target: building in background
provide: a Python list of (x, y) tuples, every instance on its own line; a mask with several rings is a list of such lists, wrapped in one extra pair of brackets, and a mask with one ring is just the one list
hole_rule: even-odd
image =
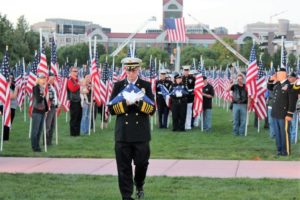
[[(97, 37), (98, 42), (100, 42), (105, 46), (107, 51), (110, 53), (127, 39), (131, 33), (120, 33), (112, 32), (110, 28), (103, 27), (90, 21), (73, 20), (57, 18), (53, 18), (32, 25), (31, 27), (35, 32), (42, 28), (46, 41), (50, 42), (50, 38), (55, 32), (58, 47), (73, 45), (84, 42), (87, 43), (90, 37)], [(254, 39), (256, 42), (261, 44), (263, 48), (267, 48), (269, 53), (272, 54), (280, 47), (280, 39), (282, 35), (286, 38), (286, 47), (289, 53), (300, 54), (300, 25), (296, 24), (290, 24), (288, 20), (281, 19), (276, 23), (265, 23), (259, 22), (246, 25), (244, 33), (232, 34), (228, 34), (227, 28), (222, 26), (211, 29), (213, 32), (221, 37), (221, 38), (228, 37), (233, 39), (237, 45), (237, 50), (244, 43), (246, 39)], [(164, 28), (164, 18), (178, 18), (183, 16), (183, 0), (162, 0), (162, 5), (163, 19), (161, 27), (158, 29), (147, 29), (145, 33), (137, 33), (134, 38), (137, 47), (157, 47), (167, 50), (170, 55), (176, 46), (176, 43), (169, 43)], [(184, 46), (188, 45), (208, 47), (216, 42), (215, 38), (209, 34), (198, 24), (186, 24), (186, 30), (187, 42), (180, 45)], [(208, 23), (205, 27), (209, 27)]]
[(278, 23), (268, 23), (260, 22), (249, 24), (247, 24), (244, 28), (244, 32), (247, 32), (257, 34), (260, 40), (260, 42), (264, 47), (268, 49), (268, 51), (271, 55), (276, 52), (279, 47), (280, 49), (281, 40), (281, 36), (284, 36), (287, 50), (290, 53), (300, 54), (300, 24), (290, 24), (289, 20), (285, 19), (280, 19), (279, 18)]

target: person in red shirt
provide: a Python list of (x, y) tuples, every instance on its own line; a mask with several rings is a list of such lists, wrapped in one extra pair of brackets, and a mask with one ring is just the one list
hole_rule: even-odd
[(80, 127), (82, 115), (82, 111), (80, 93), (80, 87), (78, 79), (78, 68), (76, 67), (71, 67), (70, 72), (70, 77), (67, 83), (68, 94), (68, 98), (70, 101), (70, 135), (73, 136), (79, 136), (80, 134)]

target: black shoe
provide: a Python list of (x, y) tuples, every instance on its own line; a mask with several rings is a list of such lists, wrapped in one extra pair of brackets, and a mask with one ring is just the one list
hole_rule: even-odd
[(137, 188), (136, 195), (136, 199), (144, 199), (144, 192), (142, 186), (141, 188)]
[(40, 147), (39, 149), (33, 149), (34, 152), (41, 152), (41, 151)]
[(276, 155), (279, 156), (283, 155), (281, 153), (281, 152), (278, 151)]

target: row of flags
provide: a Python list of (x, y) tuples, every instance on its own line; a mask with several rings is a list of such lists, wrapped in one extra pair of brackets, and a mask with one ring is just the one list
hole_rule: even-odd
[[(257, 113), (259, 118), (262, 119), (267, 115), (264, 108), (265, 102), (264, 94), (266, 90), (265, 83), (267, 74), (261, 62), (257, 63), (255, 48), (253, 45), (250, 56), (246, 79), (246, 86), (249, 94), (253, 100), (252, 108)], [(204, 66), (204, 61), (200, 59), (197, 71), (201, 73), (196, 76), (195, 97), (195, 115), (201, 113), (202, 105), (201, 107), (202, 101), (203, 75), (207, 76), (209, 81), (215, 89), (217, 96), (226, 100), (230, 100), (231, 94), (225, 90), (230, 83), (231, 73), (229, 68), (227, 67), (225, 71), (211, 70), (207, 71)], [(93, 96), (98, 106), (105, 105), (109, 98), (112, 91), (113, 83), (118, 80), (125, 78), (126, 76), (124, 68), (118, 78), (116, 73), (109, 69), (108, 64), (104, 62), (103, 69), (100, 68), (97, 54), (92, 60), (91, 65), (91, 70), (86, 70), (91, 72), (92, 83), (94, 86)], [(20, 62), (18, 69), (16, 69), (17, 78), (16, 79), (16, 85), (19, 85), (20, 91), (18, 95), (18, 103), (21, 107), (24, 102), (24, 98), (26, 94), (30, 97), (30, 113), (32, 110), (32, 99), (30, 94), (32, 94), (32, 89), (36, 82), (36, 73), (44, 73), (47, 77), (49, 70), (47, 64), (47, 59), (45, 55), (44, 44), (43, 41), (40, 53), (36, 52), (28, 76), (25, 70), (25, 64)], [(50, 72), (56, 75), (58, 84), (55, 87), (61, 103), (65, 111), (68, 111), (68, 106), (66, 84), (69, 73), (69, 68), (67, 64), (59, 70), (58, 69), (56, 44), (53, 37), (51, 40), (51, 59)], [(0, 86), (0, 100), (3, 105), (10, 100), (6, 99), (7, 92), (7, 86), (5, 81), (9, 75), (8, 56), (6, 51), (1, 67)], [(151, 59), (149, 72), (147, 76), (143, 70), (140, 75), (151, 83), (153, 93), (155, 93), (155, 84), (158, 74), (156, 70), (156, 59)], [(282, 64), (287, 67), (286, 60), (286, 54), (283, 46), (283, 53)], [(130, 50), (127, 55), (130, 56), (136, 52)], [(299, 73), (300, 75), (300, 63), (298, 60)], [(196, 70), (196, 65), (191, 68)], [(271, 72), (275, 68), (271, 68)]]

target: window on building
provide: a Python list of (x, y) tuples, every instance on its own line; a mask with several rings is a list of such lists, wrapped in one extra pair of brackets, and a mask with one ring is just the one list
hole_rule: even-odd
[(170, 4), (168, 7), (169, 10), (178, 10), (178, 7), (174, 4)]

